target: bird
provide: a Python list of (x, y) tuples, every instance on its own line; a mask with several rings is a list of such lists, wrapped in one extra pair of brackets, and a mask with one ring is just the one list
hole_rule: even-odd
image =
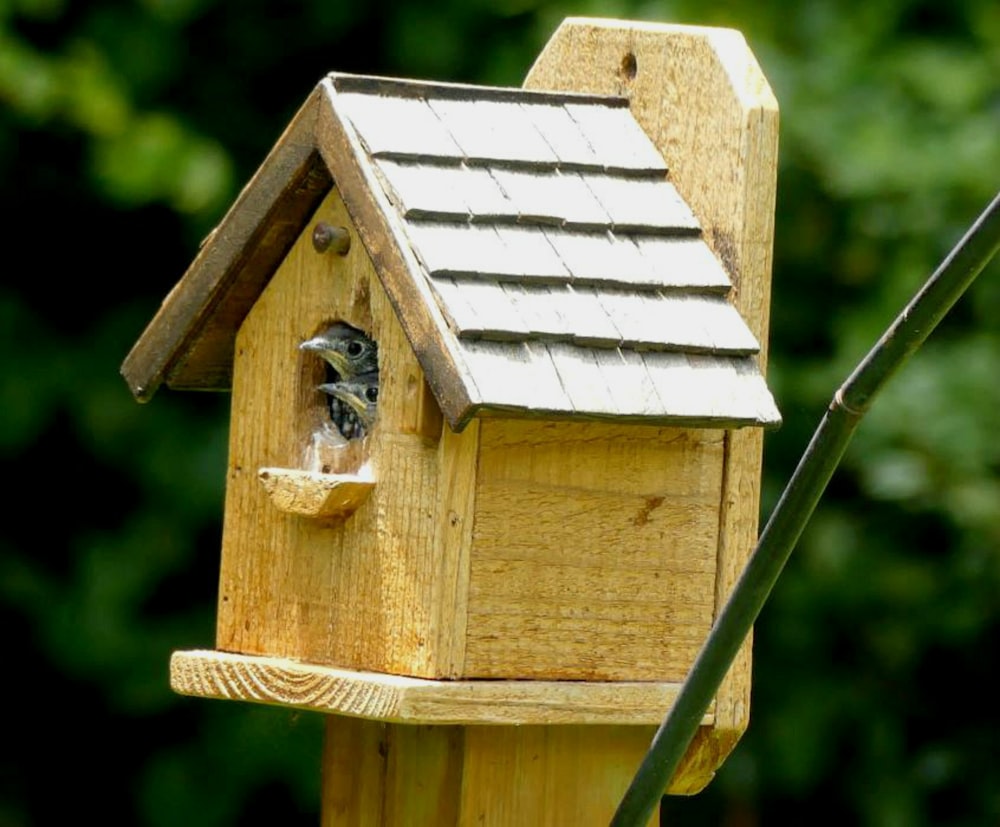
[[(326, 380), (318, 389), (328, 394), (328, 408), (331, 420), (345, 440), (361, 438), (374, 419), (374, 406), (378, 391), (378, 344), (362, 331), (342, 321), (333, 323), (316, 336), (301, 343), (299, 349), (318, 354), (327, 365)], [(363, 409), (360, 413), (367, 416), (368, 422), (361, 421), (358, 408), (349, 402), (352, 391), (357, 401), (372, 396), (370, 414)], [(360, 386), (353, 385), (361, 377), (365, 378)]]
[[(364, 436), (374, 422), (377, 407), (379, 387), (379, 378), (378, 371), (361, 374), (348, 380), (320, 384), (317, 389), (330, 396), (330, 410), (334, 423), (345, 439), (356, 439)], [(336, 408), (334, 402), (340, 403)]]
[(378, 370), (378, 345), (362, 331), (344, 322), (339, 321), (332, 324), (318, 335), (299, 344), (300, 349), (318, 354), (335, 371), (335, 375), (328, 377), (328, 381), (335, 382)]

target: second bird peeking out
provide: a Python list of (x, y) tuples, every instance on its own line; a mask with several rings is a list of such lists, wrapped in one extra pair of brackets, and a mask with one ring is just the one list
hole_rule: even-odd
[(328, 396), (328, 408), (332, 422), (344, 440), (361, 439), (373, 424), (377, 407), (379, 377), (377, 344), (362, 331), (344, 322), (335, 322), (316, 336), (301, 343), (299, 349), (316, 353), (326, 362), (327, 380), (316, 388)]

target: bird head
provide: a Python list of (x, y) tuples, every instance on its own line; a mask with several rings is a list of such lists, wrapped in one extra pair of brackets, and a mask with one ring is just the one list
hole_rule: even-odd
[[(331, 383), (325, 383), (318, 386), (319, 390), (346, 404), (352, 411), (366, 431), (371, 427), (374, 421), (377, 407), (379, 387), (379, 373), (375, 371), (359, 375), (354, 378)], [(336, 423), (343, 433), (341, 423)]]
[(360, 330), (343, 322), (335, 322), (318, 335), (301, 343), (299, 349), (314, 352), (326, 361), (336, 372), (339, 379), (345, 380), (378, 370), (378, 353), (377, 344), (368, 336)]

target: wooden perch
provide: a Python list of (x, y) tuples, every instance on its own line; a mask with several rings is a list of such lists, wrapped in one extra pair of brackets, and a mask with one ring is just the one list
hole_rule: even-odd
[(327, 474), (296, 469), (269, 467), (260, 469), (258, 476), (276, 509), (284, 512), (317, 519), (345, 517), (353, 513), (368, 497), (375, 485), (375, 481), (355, 475), (339, 474)]

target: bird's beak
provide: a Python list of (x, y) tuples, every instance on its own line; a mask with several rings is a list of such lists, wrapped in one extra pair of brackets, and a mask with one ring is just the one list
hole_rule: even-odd
[(339, 385), (335, 383), (326, 383), (317, 386), (318, 390), (333, 396), (349, 405), (355, 412), (358, 416), (360, 420), (366, 427), (370, 427), (372, 423), (368, 413), (367, 406), (365, 402), (357, 396), (349, 392)]
[(318, 336), (303, 342), (299, 345), (299, 349), (306, 351), (313, 352), (320, 356), (332, 366), (341, 374), (348, 372), (349, 366), (344, 356), (338, 351), (332, 348), (329, 341), (322, 336)]
[(299, 350), (304, 350), (316, 352), (321, 352), (327, 350), (329, 347), (329, 342), (324, 338), (319, 336), (302, 342), (299, 346)]

